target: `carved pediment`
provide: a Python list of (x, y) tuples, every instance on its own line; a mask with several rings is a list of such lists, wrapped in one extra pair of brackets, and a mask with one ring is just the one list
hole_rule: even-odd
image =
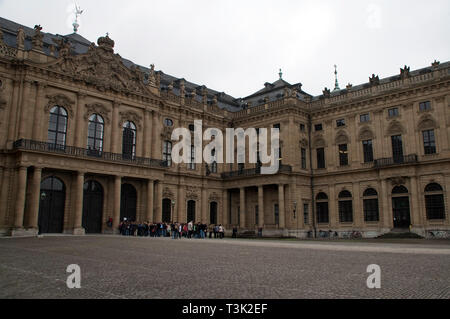
[(390, 123), (387, 131), (388, 135), (403, 134), (405, 133), (405, 130), (401, 123), (395, 120)]
[(187, 187), (186, 190), (186, 199), (189, 200), (198, 200), (199, 196), (199, 189), (195, 187)]
[(359, 140), (361, 141), (370, 140), (374, 139), (374, 135), (372, 131), (369, 127), (362, 127), (359, 133)]
[(109, 90), (121, 93), (126, 93), (149, 94), (148, 87), (144, 84), (145, 74), (140, 69), (134, 66), (128, 68), (123, 64), (121, 56), (113, 52), (114, 42), (108, 36), (100, 38), (98, 42), (99, 46), (91, 45), (87, 53), (78, 55), (70, 55), (67, 46), (62, 47), (64, 54), (60, 55), (59, 59), (47, 66), (51, 70), (68, 75), (77, 80), (85, 82), (87, 84), (95, 86), (98, 90), (103, 91)]
[(345, 131), (339, 131), (336, 136), (335, 143), (336, 145), (343, 144), (347, 144), (349, 143), (349, 139), (348, 136)]
[(87, 104), (86, 107), (86, 112), (84, 117), (86, 121), (87, 120), (88, 120), (90, 116), (94, 114), (98, 114), (101, 115), (108, 125), (109, 123), (110, 125), (110, 120), (108, 115), (110, 112), (103, 104), (99, 103), (95, 103), (91, 104)]
[(163, 198), (172, 199), (176, 198), (175, 197), (174, 194), (170, 188), (166, 187), (163, 190)]
[(57, 93), (59, 94), (48, 95), (46, 96), (48, 100), (48, 102), (46, 106), (45, 107), (45, 112), (49, 113), (52, 108), (56, 106), (64, 107), (68, 112), (71, 118), (74, 114), (72, 106), (75, 102), (65, 95), (61, 94)]
[(131, 111), (127, 111), (125, 112), (121, 112), (119, 113), (120, 117), (119, 127), (122, 128), (123, 124), (128, 121), (132, 122), (139, 128), (137, 129), (141, 129), (141, 125), (142, 117), (135, 112)]
[(313, 143), (313, 147), (316, 148), (321, 148), (326, 147), (326, 143), (323, 137), (321, 136), (316, 136), (314, 139)]
[(438, 125), (437, 125), (435, 120), (434, 119), (431, 115), (427, 114), (427, 115), (422, 116), (417, 127), (417, 130), (422, 130), (433, 129), (438, 128)]

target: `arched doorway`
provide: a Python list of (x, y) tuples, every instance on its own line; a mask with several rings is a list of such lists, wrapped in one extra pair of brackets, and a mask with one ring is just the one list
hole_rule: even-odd
[(409, 228), (411, 224), (410, 213), (410, 208), (408, 190), (405, 186), (396, 186), (392, 191), (393, 219), (394, 217), (394, 228), (400, 228), (404, 229)]
[(88, 235), (89, 234), (101, 233), (102, 229), (103, 205), (103, 188), (98, 182), (94, 181), (89, 181), (84, 184), (83, 216), (82, 225)]
[(193, 222), (197, 221), (196, 220), (196, 203), (194, 200), (190, 200), (189, 202), (188, 200), (187, 211), (187, 221), (188, 223), (192, 221)]
[(163, 223), (167, 223), (171, 222), (171, 211), (172, 201), (169, 199), (163, 199), (162, 208), (163, 206), (162, 215), (162, 221)]
[(218, 208), (217, 202), (211, 202), (210, 205), (210, 224), (215, 225), (217, 224), (217, 206)]
[(41, 185), (39, 210), (38, 225), (40, 234), (51, 233), (63, 233), (64, 219), (65, 197), (65, 185), (61, 180), (55, 177), (49, 177), (42, 181)]
[(124, 184), (122, 185), (121, 196), (121, 209), (120, 220), (123, 221), (125, 217), (129, 221), (136, 221), (137, 194), (136, 190), (132, 185), (128, 184)]

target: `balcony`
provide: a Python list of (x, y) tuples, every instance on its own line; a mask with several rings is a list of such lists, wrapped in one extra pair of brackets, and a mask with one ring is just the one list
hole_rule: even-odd
[(167, 164), (166, 161), (158, 160), (154, 159), (137, 157), (123, 154), (117, 154), (96, 150), (80, 148), (71, 146), (57, 145), (43, 142), (22, 139), (15, 142), (13, 145), (13, 150), (24, 150), (65, 155), (79, 158), (100, 160), (117, 163), (120, 163), (159, 168), (167, 168)]
[[(251, 169), (243, 169), (241, 170), (222, 173), (221, 175), (223, 179), (229, 179), (236, 178), (249, 177), (260, 176), (261, 174), (261, 169), (259, 168), (253, 168)], [(286, 165), (280, 165), (278, 173), (292, 173), (292, 166)]]
[(387, 158), (379, 159), (374, 161), (374, 167), (376, 168), (380, 168), (399, 165), (412, 164), (418, 163), (418, 156), (414, 154), (412, 155), (403, 156), (396, 158)]

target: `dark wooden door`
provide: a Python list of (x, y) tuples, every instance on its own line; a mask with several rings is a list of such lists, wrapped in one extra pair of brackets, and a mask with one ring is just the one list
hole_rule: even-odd
[(54, 233), (62, 233), (64, 225), (65, 192), (65, 187), (62, 181), (53, 177), (51, 177), (44, 180), (41, 184), (40, 201), (38, 222), (39, 234)]
[(164, 199), (162, 205), (163, 205), (162, 216), (162, 222), (167, 223), (171, 222), (171, 203), (172, 203), (170, 199)]
[(94, 181), (88, 181), (84, 186), (83, 214), (83, 221), (82, 225), (86, 233), (90, 234), (101, 233), (102, 229), (103, 205), (103, 190), (100, 184)]
[(123, 186), (122, 184), (121, 197), (121, 211), (120, 220), (123, 221), (125, 217), (129, 221), (136, 221), (137, 194), (136, 190), (132, 185), (128, 184), (124, 184)]
[(211, 202), (210, 207), (210, 224), (216, 225), (217, 223), (217, 207), (218, 207), (216, 202)]
[(409, 197), (394, 197), (393, 199), (392, 197), (393, 207), (394, 227), (397, 228), (409, 228), (409, 227), (411, 223), (410, 216), (410, 212)]
[(195, 220), (196, 216), (195, 212), (196, 208), (196, 202), (192, 200), (190, 201), (188, 201), (187, 216), (187, 221), (188, 223), (192, 221), (193, 222), (197, 221)]

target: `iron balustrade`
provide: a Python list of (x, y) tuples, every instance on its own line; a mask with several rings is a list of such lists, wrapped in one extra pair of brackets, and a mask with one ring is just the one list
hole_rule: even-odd
[[(254, 168), (250, 169), (242, 169), (237, 171), (233, 171), (222, 173), (221, 175), (223, 179), (237, 178), (244, 177), (248, 177), (261, 175), (261, 168)], [(280, 165), (278, 172), (279, 173), (292, 173), (292, 166), (286, 165)]]
[(418, 156), (414, 154), (413, 155), (401, 156), (397, 158), (386, 158), (378, 159), (374, 161), (374, 166), (375, 168), (379, 168), (389, 166), (401, 165), (406, 164), (413, 164), (418, 163)]
[(16, 150), (25, 150), (49, 153), (61, 154), (71, 156), (83, 158), (104, 160), (105, 161), (118, 162), (142, 166), (147, 166), (159, 168), (168, 168), (167, 161), (133, 156), (126, 154), (118, 154), (92, 149), (86, 149), (77, 147), (61, 145), (43, 142), (22, 139), (14, 142), (13, 147)]

